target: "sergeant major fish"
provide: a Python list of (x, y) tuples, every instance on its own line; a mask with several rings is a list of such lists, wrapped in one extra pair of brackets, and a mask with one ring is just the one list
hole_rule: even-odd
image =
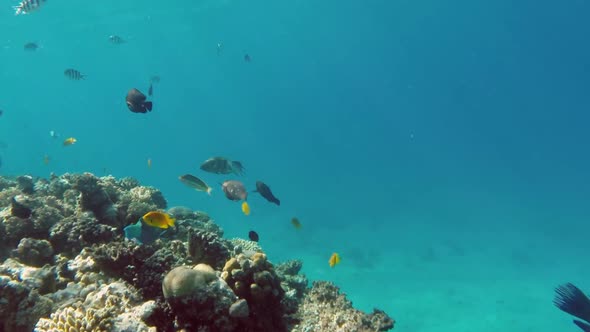
[(147, 97), (136, 88), (133, 88), (128, 91), (126, 98), (126, 103), (128, 108), (131, 112), (138, 113), (146, 113), (152, 110), (152, 101), (146, 101)]
[(81, 72), (75, 69), (69, 68), (64, 71), (64, 75), (68, 78), (72, 80), (81, 80), (85, 79), (85, 75), (81, 74)]
[(15, 10), (15, 15), (23, 15), (28, 14), (33, 11), (37, 10), (42, 4), (46, 2), (46, 0), (22, 0), (18, 5), (13, 7)]

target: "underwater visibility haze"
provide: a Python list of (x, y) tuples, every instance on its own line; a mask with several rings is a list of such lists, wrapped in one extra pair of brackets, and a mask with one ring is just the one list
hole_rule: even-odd
[[(201, 278), (230, 285), (219, 305), (236, 320), (226, 328), (241, 331), (309, 330), (365, 331), (358, 325), (319, 328), (308, 315), (322, 291), (335, 296), (331, 284), (319, 284), (308, 290), (292, 286), (324, 279), (339, 287), (355, 308), (374, 315), (366, 329), (391, 329), (410, 332), (443, 331), (579, 331), (567, 314), (569, 301), (581, 301), (578, 318), (590, 318), (590, 303), (581, 292), (590, 292), (590, 265), (587, 261), (590, 210), (590, 129), (590, 45), (590, 1), (384, 1), (309, 1), (206, 0), (190, 2), (140, 1), (25, 1), (21, 14), (15, 15), (16, 0), (0, 6), (0, 209), (6, 248), (2, 248), (0, 275), (8, 279), (15, 266), (28, 265), (22, 237), (48, 241), (56, 256), (45, 261), (51, 266), (93, 258), (99, 266), (117, 245), (169, 250), (177, 258), (176, 243), (184, 241), (190, 257), (167, 261), (166, 269), (150, 279), (104, 271), (95, 273), (124, 279), (126, 286), (143, 292), (137, 306), (152, 298), (157, 309), (168, 305), (173, 317), (157, 310), (145, 324), (163, 330), (190, 326), (204, 317), (191, 316), (165, 278), (169, 273), (202, 274)], [(86, 245), (58, 248), (55, 223), (38, 233), (9, 233), (14, 222), (39, 218), (34, 204), (52, 206), (52, 194), (64, 220), (92, 220), (113, 227), (113, 234)], [(273, 299), (292, 296), (291, 316), (272, 316), (271, 323), (256, 320), (267, 308), (256, 304), (258, 293), (242, 293), (238, 275), (251, 265), (260, 267), (251, 284), (272, 288)], [(59, 276), (56, 288), (40, 296), (53, 301), (38, 318), (48, 319), (60, 307), (55, 293), (65, 288), (67, 276)], [(49, 180), (46, 191), (24, 193), (17, 177), (31, 175), (37, 188)], [(63, 183), (82, 197), (77, 203), (54, 183)], [(97, 208), (91, 202), (103, 194), (113, 206)], [(14, 213), (15, 206), (27, 205), (30, 199), (32, 215)], [(194, 244), (199, 237), (216, 244), (199, 251)], [(349, 308), (345, 316), (351, 323), (363, 320)], [(189, 226), (198, 221), (218, 225), (196, 230)], [(288, 266), (293, 260), (302, 261), (301, 271)], [(220, 320), (208, 323), (212, 331), (220, 327)], [(158, 194), (159, 190), (167, 204), (160, 206)], [(0, 296), (15, 302), (7, 290)], [(331, 322), (335, 312), (321, 317)], [(139, 256), (142, 249), (125, 249)], [(131, 186), (126, 177), (139, 181)]]

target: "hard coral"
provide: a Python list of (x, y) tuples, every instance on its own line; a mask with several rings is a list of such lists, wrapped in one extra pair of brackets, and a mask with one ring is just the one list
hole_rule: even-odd
[(185, 266), (180, 266), (170, 271), (164, 279), (162, 287), (166, 299), (176, 317), (177, 328), (193, 331), (208, 331), (212, 332), (223, 331), (239, 331), (236, 327), (236, 322), (228, 316), (229, 309), (237, 297), (224, 281), (216, 276), (215, 271), (209, 266), (205, 264), (200, 264), (192, 268)]
[(267, 259), (266, 255), (262, 253), (254, 253), (251, 257), (241, 254), (227, 261), (223, 269), (221, 276), (234, 291), (237, 296), (246, 300), (249, 306), (250, 315), (249, 320), (240, 320), (240, 329), (246, 331), (286, 331), (286, 327), (284, 323), (283, 316), (285, 312), (282, 301), (285, 291), (281, 288), (279, 276), (274, 271), (273, 266)]
[(220, 268), (229, 256), (228, 244), (214, 233), (213, 233), (191, 228), (188, 231), (188, 254), (194, 263), (204, 263), (212, 266), (216, 268)]
[(381, 310), (375, 309), (373, 313), (367, 314), (353, 308), (351, 302), (347, 299), (345, 295), (340, 293), (339, 289), (333, 283), (322, 281), (316, 281), (305, 297), (299, 313), (301, 320), (300, 324), (293, 327), (292, 332), (319, 331), (356, 332), (365, 332), (386, 331), (393, 329), (395, 321)]
[(88, 250), (88, 255), (98, 264), (99, 268), (110, 276), (119, 277), (140, 289), (144, 297), (148, 299), (154, 298), (162, 294), (161, 282), (165, 274), (174, 267), (188, 263), (186, 256), (186, 249), (182, 243), (178, 241), (168, 242), (158, 241), (149, 245), (139, 245), (133, 242), (129, 241), (120, 240), (101, 245), (97, 245)]

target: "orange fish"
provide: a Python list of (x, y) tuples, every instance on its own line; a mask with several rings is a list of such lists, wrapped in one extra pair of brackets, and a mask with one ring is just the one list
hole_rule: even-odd
[(166, 229), (175, 225), (175, 219), (166, 213), (157, 211), (152, 211), (145, 214), (141, 219), (148, 225), (154, 227)]
[(333, 253), (330, 258), (329, 260), (329, 264), (332, 269), (335, 265), (336, 265), (340, 263), (340, 257), (338, 253)]
[(250, 213), (250, 208), (247, 202), (245, 200), (242, 204), (242, 211), (245, 215), (249, 215)]
[(64, 146), (67, 146), (72, 145), (77, 142), (77, 139), (73, 137), (68, 137), (70, 138), (65, 139), (63, 143)]

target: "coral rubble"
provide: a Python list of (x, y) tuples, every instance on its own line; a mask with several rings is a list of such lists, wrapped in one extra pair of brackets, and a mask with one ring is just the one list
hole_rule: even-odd
[(202, 332), (249, 331), (385, 331), (393, 328), (394, 321), (380, 310), (367, 314), (357, 311), (336, 286), (326, 282), (316, 282), (308, 289), (308, 279), (301, 273), (302, 261), (294, 260), (275, 265), (270, 261), (258, 243), (242, 239), (225, 239), (221, 228), (207, 214), (184, 207), (174, 207), (166, 211), (177, 219), (176, 226), (164, 232), (154, 232), (154, 238), (143, 244), (126, 238), (124, 228), (135, 223), (148, 211), (166, 209), (167, 203), (159, 189), (142, 186), (133, 178), (117, 179), (111, 176), (97, 177), (90, 173), (53, 175), (47, 180), (25, 175), (14, 178), (0, 178), (0, 262), (0, 331), (141, 331), (197, 331)]

